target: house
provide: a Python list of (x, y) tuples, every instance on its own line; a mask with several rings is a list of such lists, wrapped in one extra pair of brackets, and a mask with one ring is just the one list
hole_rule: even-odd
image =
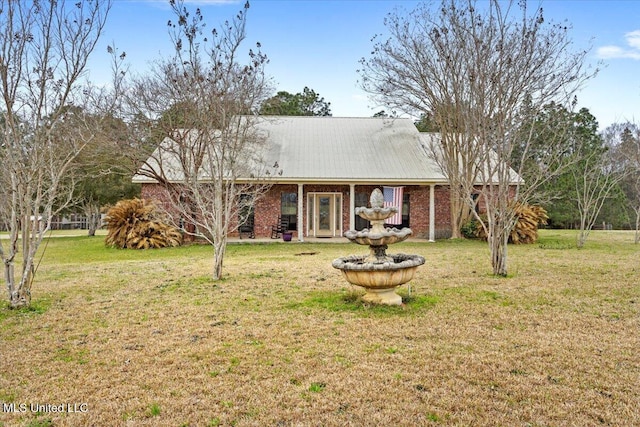
[[(261, 119), (257, 125), (267, 138), (266, 160), (269, 164), (278, 163), (281, 174), (270, 178), (274, 185), (256, 203), (252, 214), (255, 235), (259, 237), (270, 236), (272, 227), (281, 218), (285, 219), (289, 228), (301, 242), (306, 237), (331, 237), (340, 236), (349, 229), (363, 229), (368, 223), (355, 215), (355, 207), (366, 206), (372, 189), (383, 187), (402, 188), (401, 224), (396, 227), (411, 227), (415, 236), (433, 239), (451, 236), (448, 185), (446, 178), (428, 153), (427, 146), (438, 134), (420, 134), (410, 119), (392, 118), (356, 118), (279, 116)], [(142, 198), (154, 198), (158, 184), (153, 180), (141, 175), (135, 175), (134, 182), (142, 183)]]

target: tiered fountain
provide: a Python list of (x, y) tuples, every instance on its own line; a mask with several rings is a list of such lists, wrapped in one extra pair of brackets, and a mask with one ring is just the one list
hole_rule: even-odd
[(341, 270), (347, 281), (355, 285), (363, 287), (367, 292), (362, 298), (365, 302), (390, 305), (402, 305), (402, 297), (395, 293), (395, 288), (413, 279), (415, 272), (419, 266), (425, 263), (425, 258), (418, 255), (397, 254), (387, 255), (386, 250), (388, 245), (404, 241), (412, 234), (411, 228), (384, 228), (384, 220), (394, 215), (397, 211), (396, 207), (383, 207), (383, 194), (378, 188), (372, 192), (370, 199), (371, 208), (361, 207), (356, 208), (355, 213), (361, 217), (371, 222), (371, 228), (360, 231), (349, 230), (343, 234), (352, 242), (362, 245), (369, 245), (370, 255), (341, 257), (332, 262), (333, 267)]

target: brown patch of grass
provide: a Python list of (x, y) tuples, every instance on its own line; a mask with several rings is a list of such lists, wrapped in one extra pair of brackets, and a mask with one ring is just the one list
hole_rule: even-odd
[[(639, 425), (640, 373), (638, 251), (629, 234), (594, 232), (585, 249), (576, 250), (568, 233), (543, 231), (538, 245), (510, 247), (510, 278), (491, 277), (486, 244), (472, 241), (412, 242), (393, 246), (389, 252), (421, 253), (427, 260), (410, 286), (401, 290), (406, 302), (404, 307), (375, 307), (359, 302), (360, 289), (348, 285), (331, 265), (332, 258), (367, 251), (354, 245), (312, 244), (230, 245), (222, 281), (209, 281), (211, 248), (195, 247), (132, 254), (103, 248), (101, 242), (80, 251), (95, 261), (69, 256), (69, 246), (85, 242), (82, 237), (52, 242), (34, 287), (35, 310), (20, 313), (0, 308), (0, 338), (1, 342), (0, 403), (87, 404), (85, 413), (0, 413), (0, 426), (20, 426), (50, 421), (54, 426), (103, 425), (240, 425)], [(318, 252), (313, 256), (295, 256), (302, 252)]]

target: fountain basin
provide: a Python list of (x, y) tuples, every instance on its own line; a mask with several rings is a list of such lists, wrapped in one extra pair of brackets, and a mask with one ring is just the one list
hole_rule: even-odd
[(362, 297), (363, 301), (377, 304), (396, 305), (402, 305), (402, 298), (395, 292), (395, 288), (413, 279), (415, 272), (419, 266), (425, 263), (425, 258), (418, 255), (394, 254), (389, 256), (391, 262), (375, 263), (364, 261), (368, 256), (353, 256), (338, 258), (331, 263), (333, 267), (342, 271), (343, 275), (349, 283), (365, 288), (367, 293)]

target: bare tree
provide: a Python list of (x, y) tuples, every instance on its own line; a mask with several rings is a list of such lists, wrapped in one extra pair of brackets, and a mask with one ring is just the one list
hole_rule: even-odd
[(462, 238), (461, 228), (471, 214), (468, 202), (472, 192), (466, 183), (475, 182), (477, 175), (476, 160), (478, 156), (478, 145), (472, 143), (474, 136), (465, 129), (463, 109), (467, 107), (468, 93), (468, 81), (462, 69), (465, 61), (465, 50), (446, 45), (450, 41), (441, 37), (439, 17), (424, 3), (406, 17), (398, 11), (389, 14), (384, 22), (390, 34), (389, 40), (376, 42), (370, 59), (361, 59), (361, 85), (377, 101), (395, 111), (402, 111), (415, 116), (429, 116), (440, 131), (441, 145), (432, 148), (432, 154), (449, 180), (452, 234), (452, 238)]
[(598, 121), (584, 108), (577, 113), (569, 115), (571, 130), (568, 134), (567, 149), (575, 161), (563, 175), (567, 184), (572, 188), (568, 197), (575, 202), (580, 221), (577, 242), (579, 248), (583, 247), (601, 211), (605, 201), (609, 199), (613, 191), (618, 188), (620, 182), (625, 178), (627, 167), (624, 162), (619, 162), (617, 158), (618, 148), (612, 140), (608, 145), (602, 135), (598, 133)]
[(3, 263), (4, 276), (11, 308), (30, 305), (32, 284), (37, 267), (36, 253), (51, 224), (53, 216), (70, 202), (74, 183), (73, 170), (74, 160), (95, 134), (96, 124), (79, 118), (71, 106), (88, 104), (92, 91), (82, 91), (83, 71), (101, 33), (111, 4), (100, 0), (78, 3), (47, 1), (36, 2), (7, 0), (0, 2), (0, 80), (2, 100), (0, 107), (0, 213), (9, 233), (8, 241), (0, 240), (0, 257)]
[(635, 123), (618, 123), (610, 126), (602, 133), (606, 144), (610, 146), (614, 150), (615, 162), (618, 167), (624, 167), (625, 175), (620, 183), (628, 204), (635, 215), (634, 224), (635, 233), (634, 240), (636, 244), (640, 243), (640, 129)]
[(131, 152), (128, 128), (125, 122), (107, 114), (101, 117), (96, 117), (92, 120), (101, 122), (101, 133), (90, 141), (75, 162), (75, 171), (78, 178), (75, 186), (74, 199), (74, 205), (70, 206), (69, 210), (76, 210), (80, 208), (87, 220), (88, 236), (95, 236), (96, 230), (102, 226), (102, 214), (106, 206), (113, 205), (119, 200), (132, 198), (140, 194), (140, 186), (131, 182), (132, 170), (128, 156)]
[[(385, 22), (391, 35), (388, 40), (376, 43), (370, 59), (361, 61), (362, 86), (380, 102), (411, 113), (431, 113), (442, 136), (441, 159), (436, 158), (450, 181), (451, 191), (467, 204), (466, 209), (474, 207), (477, 200), (481, 200), (486, 210), (486, 220), (472, 212), (485, 228), (488, 238), (493, 272), (497, 275), (507, 275), (507, 243), (509, 234), (515, 222), (515, 199), (525, 204), (543, 181), (553, 176), (560, 143), (549, 140), (549, 147), (535, 162), (542, 173), (533, 181), (523, 182), (520, 177), (531, 155), (530, 145), (536, 129), (523, 127), (534, 122), (534, 117), (545, 105), (553, 101), (564, 105), (570, 103), (576, 91), (590, 74), (584, 70), (585, 51), (572, 52), (566, 24), (545, 23), (541, 7), (530, 14), (525, 1), (517, 2), (458, 0), (444, 0), (438, 4), (421, 5), (405, 18), (397, 12), (391, 13)], [(520, 156), (517, 169), (512, 169), (515, 152)]]
[(580, 217), (580, 226), (577, 241), (578, 248), (583, 248), (603, 206), (613, 190), (625, 177), (625, 172), (616, 161), (611, 150), (603, 149), (592, 151), (580, 160), (576, 168), (572, 169), (576, 200)]
[(248, 64), (242, 64), (238, 58), (245, 36), (246, 15), (249, 4), (231, 21), (225, 22), (222, 27), (205, 34), (203, 18), (199, 9), (192, 15), (181, 2), (171, 2), (177, 21), (169, 23), (172, 40), (175, 46), (175, 57), (156, 63), (151, 75), (139, 77), (134, 83), (131, 97), (132, 115), (154, 121), (165, 138), (138, 172), (163, 186), (167, 209), (178, 226), (190, 234), (206, 239), (214, 248), (213, 279), (221, 279), (228, 232), (268, 187), (268, 183), (258, 180), (269, 172), (262, 161), (265, 145), (265, 136), (260, 134), (256, 126), (258, 108), (271, 91), (270, 83), (263, 73), (267, 58), (260, 50), (260, 45), (248, 51)]

